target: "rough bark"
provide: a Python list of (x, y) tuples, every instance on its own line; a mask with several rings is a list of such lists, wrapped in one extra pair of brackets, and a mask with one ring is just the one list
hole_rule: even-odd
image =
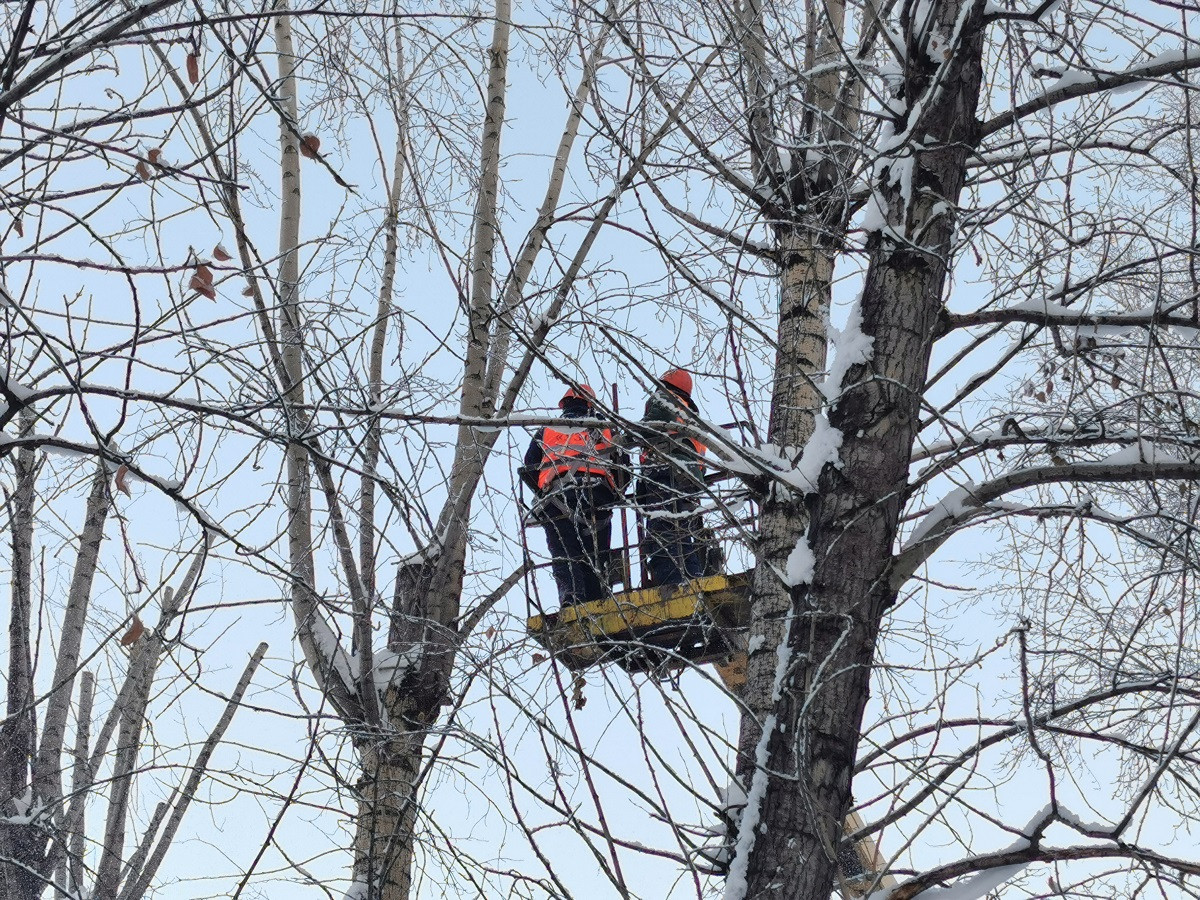
[[(827, 364), (827, 330), (836, 255), (847, 232), (846, 179), (853, 172), (858, 151), (855, 141), (846, 139), (857, 130), (862, 83), (853, 76), (843, 79), (830, 63), (844, 52), (845, 8), (841, 2), (823, 4), (824, 18), (817, 16), (808, 22), (806, 54), (807, 67), (826, 66), (826, 75), (805, 81), (802, 126), (798, 135), (780, 135), (769, 113), (772, 101), (766, 51), (769, 42), (760, 3), (740, 5), (740, 53), (743, 63), (750, 145), (757, 182), (768, 185), (777, 201), (775, 213), (786, 217), (774, 227), (774, 248), (779, 264), (780, 294), (776, 353), (768, 441), (794, 460), (813, 433), (815, 418), (824, 401), (820, 383)], [(786, 490), (772, 489), (762, 502), (752, 599), (747, 680), (742, 696), (748, 714), (743, 716), (739, 744), (738, 773), (744, 783), (751, 775), (762, 724), (772, 709), (777, 649), (784, 639), (786, 617), (793, 598), (780, 574), (787, 571), (787, 560), (808, 529), (808, 511), (801, 496)], [(790, 158), (786, 169), (776, 147), (784, 142), (823, 147), (822, 161), (815, 167)]]
[(417, 825), (420, 782), (424, 758), (426, 730), (415, 718), (398, 726), (394, 724), (388, 739), (368, 744), (361, 752), (362, 776), (358, 784), (359, 806), (354, 845), (354, 877), (357, 882), (369, 885), (367, 896), (372, 900), (407, 900), (411, 892), (413, 864), (418, 832)]
[[(30, 638), (32, 587), (33, 508), (35, 495), (36, 465), (33, 450), (23, 449), (13, 456), (16, 487), (8, 502), (11, 518), (12, 577), (6, 717), (0, 727), (0, 819), (17, 811), (12, 803), (25, 799), (31, 784), (31, 771), (36, 735)], [(45, 881), (39, 874), (41, 834), (33, 827), (0, 821), (0, 884), (6, 897), (36, 897)], [(30, 428), (29, 417), (22, 417), (25, 429)]]
[(916, 152), (912, 205), (906, 206), (881, 172), (876, 185), (888, 199), (887, 226), (869, 240), (870, 260), (863, 297), (863, 332), (874, 339), (873, 361), (852, 368), (829, 419), (842, 432), (841, 467), (826, 466), (812, 503), (810, 541), (817, 561), (812, 585), (793, 590), (788, 640), (773, 726), (765, 732), (765, 765), (754, 771), (761, 803), (752, 788), (747, 817), (759, 826), (744, 858), (745, 891), (734, 896), (827, 899), (833, 888), (840, 825), (849, 806), (852, 773), (880, 622), (895, 598), (888, 574), (930, 353), (948, 267), (954, 216), (934, 209), (938, 200), (956, 201), (964, 181), (967, 156), (977, 139), (975, 112), (981, 81), (983, 3), (952, 0), (939, 5), (934, 16), (942, 35), (958, 35), (941, 65), (933, 63), (916, 35), (906, 34), (910, 52), (903, 99), (920, 121), (901, 116), (896, 126), (901, 152)]
[[(832, 287), (833, 255), (810, 229), (780, 235), (778, 241), (782, 258), (778, 343), (768, 441), (790, 453), (802, 448), (813, 433), (815, 418), (823, 398), (816, 380), (826, 365), (827, 347), (826, 326)], [(786, 618), (792, 602), (791, 593), (779, 574), (786, 571), (788, 558), (807, 530), (808, 512), (800, 495), (773, 487), (762, 502), (752, 595), (750, 638), (746, 686), (742, 695), (748, 713), (743, 716), (738, 771), (743, 781), (750, 776), (761, 725), (771, 710), (777, 647), (783, 642)]]

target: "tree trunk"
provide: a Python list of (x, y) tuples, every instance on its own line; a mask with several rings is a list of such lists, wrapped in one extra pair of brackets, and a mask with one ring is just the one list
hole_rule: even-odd
[[(822, 6), (823, 15), (811, 7), (806, 36), (806, 68), (825, 67), (824, 75), (805, 81), (800, 132), (781, 132), (771, 113), (775, 98), (767, 51), (770, 44), (762, 3), (752, 0), (739, 6), (738, 44), (745, 82), (747, 127), (756, 182), (766, 186), (776, 200), (776, 210), (764, 209), (764, 215), (789, 219), (775, 227), (775, 247), (779, 262), (780, 294), (775, 367), (768, 441), (794, 467), (811, 436), (824, 400), (820, 382), (827, 365), (827, 337), (835, 259), (847, 233), (847, 173), (854, 172), (859, 150), (844, 137), (857, 132), (862, 83), (854, 74), (843, 77), (832, 63), (846, 52), (844, 2), (832, 0)], [(777, 650), (785, 639), (785, 622), (792, 603), (791, 588), (779, 575), (788, 573), (788, 560), (806, 535), (809, 518), (803, 494), (776, 485), (762, 500), (749, 632), (747, 680), (742, 697), (748, 713), (742, 717), (737, 772), (744, 785), (751, 778), (762, 725), (773, 708)], [(787, 145), (822, 147), (821, 162), (815, 166), (792, 154), (782, 158), (777, 147)]]
[(298, 617), (315, 609), (315, 575), (312, 551), (311, 471), (307, 454), (299, 438), (305, 430), (308, 418), (302, 409), (305, 401), (303, 344), (304, 338), (299, 288), (299, 237), (301, 206), (301, 191), (299, 145), (296, 133), (298, 112), (296, 67), (288, 9), (286, 0), (276, 0), (275, 36), (279, 65), (279, 89), (285, 114), (280, 123), (281, 174), (280, 265), (277, 282), (278, 318), (277, 330), (285, 382), (282, 386), (288, 419), (289, 442), (287, 452), (288, 491), (287, 496), (289, 556), (294, 595), (303, 599), (293, 605)]
[(360, 752), (363, 774), (358, 784), (359, 805), (354, 844), (354, 878), (357, 883), (368, 885), (367, 897), (371, 900), (407, 900), (410, 894), (416, 838), (420, 780), (424, 758), (425, 729), (395, 731), (385, 740), (363, 747)]
[[(834, 255), (822, 245), (816, 230), (797, 228), (780, 233), (777, 241), (782, 262), (778, 341), (768, 442), (788, 453), (803, 447), (813, 433), (815, 417), (824, 401), (816, 379), (826, 366), (827, 346), (826, 327), (832, 288)], [(743, 783), (747, 782), (754, 766), (754, 755), (763, 722), (771, 711), (777, 648), (783, 643), (786, 617), (792, 601), (789, 588), (778, 575), (787, 571), (789, 556), (807, 531), (808, 517), (803, 495), (774, 487), (762, 503), (757, 561), (753, 583), (747, 681), (743, 696), (749, 714), (743, 715), (738, 770)]]
[[(31, 783), (31, 765), (35, 747), (36, 724), (34, 719), (32, 657), (30, 642), (32, 586), (33, 510), (36, 467), (34, 450), (23, 448), (13, 456), (16, 488), (9, 500), (12, 541), (12, 603), (10, 615), (6, 718), (0, 726), (0, 888), (5, 898), (37, 898), (46, 883), (38, 876), (43, 835), (39, 828), (4, 820), (15, 812), (29, 810), (12, 806), (15, 801), (37, 799), (25, 794)], [(23, 432), (30, 430), (30, 417), (22, 416)]]
[[(354, 876), (367, 886), (370, 900), (407, 900), (409, 895), (425, 734), (446, 701), (458, 636), (454, 624), (459, 617), (471, 502), (492, 444), (487, 434), (470, 425), (459, 425), (449, 483), (449, 497), (435, 530), (441, 539), (428, 560), (400, 567), (388, 640), (393, 650), (414, 654), (414, 663), (399, 685), (389, 688), (383, 738), (361, 746), (360, 809), (356, 826)], [(459, 412), (464, 417), (485, 417), (494, 412), (495, 395), (486, 388), (495, 292), (494, 257), (498, 228), (500, 146), (505, 110), (511, 10), (509, 0), (496, 0), (488, 69), (486, 104), (480, 150), (480, 180), (474, 217), (467, 320), (467, 347)]]
[(932, 63), (921, 36), (906, 32), (910, 61), (902, 99), (920, 114), (920, 122), (909, 122), (904, 114), (896, 124), (898, 152), (916, 152), (910, 204), (905, 204), (899, 178), (894, 185), (885, 167), (877, 171), (875, 187), (887, 201), (886, 227), (869, 239), (870, 261), (862, 300), (863, 332), (873, 339), (873, 360), (849, 370), (841, 398), (830, 412), (830, 424), (841, 431), (840, 467), (825, 466), (813, 504), (809, 538), (816, 560), (812, 584), (794, 587), (786, 648), (780, 655), (778, 695), (756, 754), (757, 765), (741, 827), (754, 831), (739, 847), (727, 897), (825, 899), (832, 893), (840, 828), (851, 800), (851, 780), (880, 621), (896, 598), (888, 574), (935, 327), (941, 310), (955, 220), (939, 201), (956, 201), (964, 182), (966, 160), (977, 139), (975, 113), (981, 82), (983, 4), (968, 0), (941, 3), (934, 16), (939, 32), (959, 36), (940, 65)]
[(54, 670), (53, 691), (48, 698), (34, 777), (35, 792), (47, 802), (58, 802), (62, 796), (62, 751), (88, 612), (106, 522), (111, 505), (107, 468), (103, 462), (98, 465), (89, 495), (66, 606), (61, 618), (61, 629)]

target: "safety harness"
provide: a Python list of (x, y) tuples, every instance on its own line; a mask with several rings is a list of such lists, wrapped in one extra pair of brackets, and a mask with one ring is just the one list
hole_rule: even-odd
[(544, 429), (540, 441), (543, 448), (543, 457), (538, 476), (538, 490), (544, 492), (558, 477), (566, 475), (592, 475), (603, 477), (615, 491), (616, 481), (605, 457), (611, 454), (613, 447), (611, 429), (563, 428), (549, 426)]

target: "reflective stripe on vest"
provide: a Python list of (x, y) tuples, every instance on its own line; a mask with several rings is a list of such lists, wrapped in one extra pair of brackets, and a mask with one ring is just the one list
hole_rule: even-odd
[(611, 429), (600, 430), (584, 428), (565, 430), (547, 426), (543, 432), (540, 442), (543, 448), (543, 457), (538, 479), (538, 488), (543, 491), (558, 476), (569, 472), (592, 474), (606, 478), (610, 486), (615, 487), (615, 480), (603, 457), (612, 449)]

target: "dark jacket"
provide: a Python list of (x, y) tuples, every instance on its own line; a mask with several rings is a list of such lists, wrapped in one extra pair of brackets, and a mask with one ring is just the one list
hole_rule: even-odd
[(698, 480), (703, 478), (703, 456), (707, 448), (700, 440), (671, 428), (670, 424), (684, 424), (687, 420), (686, 411), (698, 415), (698, 408), (689, 394), (664, 386), (655, 390), (647, 400), (643, 420), (644, 424), (657, 426), (658, 433), (645, 438), (641, 462), (643, 468), (662, 466), (683, 467), (689, 475)]

